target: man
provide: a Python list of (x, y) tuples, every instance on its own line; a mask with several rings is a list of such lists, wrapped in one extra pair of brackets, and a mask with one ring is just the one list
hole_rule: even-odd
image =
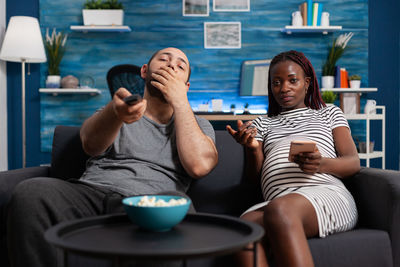
[(83, 123), (80, 134), (84, 151), (92, 156), (87, 163), (87, 168), (80, 180), (68, 182), (50, 178), (35, 178), (21, 183), (16, 188), (9, 205), (7, 238), (12, 266), (51, 267), (60, 265), (60, 256), (54, 248), (44, 240), (43, 233), (50, 227), (62, 221), (122, 211), (121, 199), (126, 196), (141, 194), (155, 194), (169, 192), (183, 194), (189, 187), (191, 178), (201, 178), (213, 169), (217, 163), (218, 159), (213, 128), (208, 121), (194, 116), (187, 98), (187, 92), (189, 88), (190, 65), (186, 56), (181, 50), (174, 48), (165, 48), (155, 53), (148, 63), (142, 66), (141, 75), (145, 82), (144, 99), (130, 106), (123, 99), (131, 95), (126, 89), (120, 88), (114, 95), (113, 100)]

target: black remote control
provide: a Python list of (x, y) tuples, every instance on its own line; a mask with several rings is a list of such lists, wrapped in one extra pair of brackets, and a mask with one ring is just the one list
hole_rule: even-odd
[(133, 105), (141, 100), (141, 96), (138, 94), (134, 94), (124, 98), (123, 100), (126, 104), (131, 105)]

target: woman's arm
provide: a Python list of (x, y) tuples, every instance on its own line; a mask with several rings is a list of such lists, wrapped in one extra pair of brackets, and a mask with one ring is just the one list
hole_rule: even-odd
[(261, 172), (264, 156), (262, 149), (262, 142), (258, 141), (254, 138), (257, 132), (257, 129), (253, 127), (248, 127), (251, 125), (251, 121), (244, 123), (239, 119), (237, 122), (238, 127), (237, 131), (233, 130), (230, 125), (226, 127), (228, 131), (236, 141), (244, 147), (246, 155), (245, 175), (250, 179), (258, 183), (261, 176)]
[(333, 135), (335, 146), (338, 156), (338, 158), (322, 158), (321, 164), (319, 172), (324, 173), (329, 173), (341, 178), (352, 176), (360, 170), (360, 162), (356, 147), (352, 138), (350, 131), (347, 127), (336, 127), (338, 128), (333, 129)]
[(313, 174), (317, 172), (322, 173), (328, 173), (341, 178), (352, 176), (360, 170), (360, 162), (354, 142), (351, 136), (350, 131), (347, 127), (341, 126), (333, 129), (333, 137), (335, 146), (338, 156), (337, 158), (323, 158), (317, 148), (313, 153), (301, 153), (295, 157), (295, 161), (305, 173)]

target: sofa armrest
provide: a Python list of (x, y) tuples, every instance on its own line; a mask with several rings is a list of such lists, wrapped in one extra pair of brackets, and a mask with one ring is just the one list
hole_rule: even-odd
[(0, 207), (7, 203), (12, 192), (16, 185), (22, 181), (30, 178), (37, 177), (49, 177), (49, 166), (41, 166), (39, 167), (32, 167), (20, 169), (6, 171), (0, 172)]
[(345, 181), (356, 202), (359, 214), (359, 227), (377, 229), (383, 230), (388, 232), (392, 243), (394, 262), (394, 266), (400, 266), (400, 179), (400, 172), (396, 171), (368, 168), (362, 168), (359, 173)]

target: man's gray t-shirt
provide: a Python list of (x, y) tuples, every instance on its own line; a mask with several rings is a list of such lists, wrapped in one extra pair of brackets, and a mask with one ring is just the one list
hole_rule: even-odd
[[(99, 156), (93, 157), (88, 160), (86, 170), (81, 179), (83, 182), (106, 188), (119, 193), (125, 196), (143, 194), (153, 194), (165, 191), (179, 191), (186, 192), (190, 184), (192, 178), (187, 174), (180, 162), (176, 145), (176, 136), (173, 117), (168, 124), (159, 124), (144, 116), (140, 120), (130, 124), (124, 124), (114, 142), (106, 152)], [(203, 132), (215, 142), (215, 135), (214, 130), (209, 121), (202, 118), (196, 117), (198, 123)]]

